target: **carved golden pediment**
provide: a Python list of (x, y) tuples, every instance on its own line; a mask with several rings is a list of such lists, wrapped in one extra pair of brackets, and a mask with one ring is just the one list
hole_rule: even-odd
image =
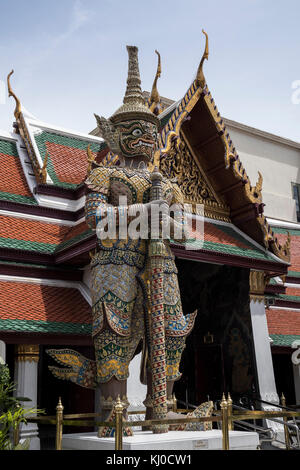
[(249, 277), (250, 295), (250, 299), (254, 301), (255, 302), (262, 302), (264, 301), (264, 297), (265, 289), (270, 280), (270, 275), (267, 274), (263, 271), (258, 271), (252, 270), (254, 271), (250, 271)]
[(193, 213), (197, 213), (196, 205), (204, 205), (204, 216), (219, 220), (229, 221), (229, 207), (221, 201), (208, 180), (206, 176), (187, 141), (182, 133), (179, 138), (173, 142), (169, 151), (161, 157), (160, 164), (160, 170), (165, 176), (178, 184), (184, 196), (185, 203), (193, 205)]

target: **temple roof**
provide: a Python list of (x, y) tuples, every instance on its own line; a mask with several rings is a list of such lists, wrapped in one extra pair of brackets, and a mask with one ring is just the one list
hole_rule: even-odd
[(0, 330), (7, 333), (12, 332), (34, 333), (45, 334), (78, 334), (82, 335), (90, 334), (91, 330), (91, 307), (81, 294), (78, 289), (70, 287), (61, 287), (50, 285), (36, 284), (24, 281), (22, 282), (4, 281), (0, 279)]
[[(85, 192), (83, 183), (93, 163), (88, 158), (94, 158), (96, 163), (115, 164), (117, 156), (113, 155), (101, 137), (64, 129), (40, 121), (24, 110), (15, 95), (11, 93), (16, 100), (14, 133), (0, 133), (0, 274), (5, 275), (9, 273), (29, 279), (31, 270), (40, 279), (66, 280), (74, 276), (81, 282), (83, 268), (89, 264), (89, 253), (96, 245), (96, 236), (88, 228), (84, 219)], [(186, 250), (181, 244), (172, 243), (174, 255), (183, 258), (266, 271), (271, 276), (287, 273), (289, 260), (289, 239), (287, 233), (272, 229), (263, 215), (263, 203), (261, 193), (261, 178), (253, 187), (244, 169), (222, 118), (217, 108), (201, 73), (178, 103), (161, 99), (160, 168), (167, 176), (176, 178), (188, 202), (203, 204), (205, 209), (204, 238), (200, 232)], [(4, 331), (20, 331), (48, 334), (52, 333), (90, 335), (90, 307), (77, 288), (6, 280), (0, 280), (1, 294), (0, 329)], [(300, 261), (292, 259), (290, 270), (300, 276)], [(291, 242), (292, 250), (297, 242), (292, 233)], [(199, 216), (194, 210), (194, 221)], [(67, 268), (73, 267), (73, 274)]]
[(286, 264), (284, 263), (272, 253), (267, 250), (251, 239), (231, 223), (214, 220), (210, 220), (205, 217), (203, 228), (200, 223), (200, 231), (193, 234), (194, 240), (187, 242), (185, 247), (180, 244), (173, 243), (173, 251), (176, 256), (188, 259), (192, 259), (201, 261), (213, 261), (225, 264), (248, 267), (254, 269), (263, 269), (263, 265), (266, 270), (281, 272), (284, 273), (286, 269)]

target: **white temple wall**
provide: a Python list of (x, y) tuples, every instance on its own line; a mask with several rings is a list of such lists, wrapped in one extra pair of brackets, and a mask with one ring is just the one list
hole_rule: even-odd
[(264, 209), (264, 214), (269, 217), (287, 221), (297, 222), (296, 211), (296, 206), (292, 196), (292, 187), (291, 183), (300, 183), (300, 144), (294, 143), (294, 146), (282, 143), (287, 140), (275, 137), (272, 139), (269, 134), (259, 131), (251, 133), (241, 129), (239, 124), (235, 123), (232, 127), (227, 124), (228, 130), (233, 141), (246, 172), (250, 179), (252, 185), (255, 185), (258, 179), (258, 171), (260, 171), (263, 177), (263, 201), (266, 205)]

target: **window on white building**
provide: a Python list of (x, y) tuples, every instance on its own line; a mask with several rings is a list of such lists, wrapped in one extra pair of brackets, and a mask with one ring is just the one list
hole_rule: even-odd
[(292, 183), (292, 196), (296, 203), (297, 220), (299, 223), (300, 219), (300, 184), (298, 183)]

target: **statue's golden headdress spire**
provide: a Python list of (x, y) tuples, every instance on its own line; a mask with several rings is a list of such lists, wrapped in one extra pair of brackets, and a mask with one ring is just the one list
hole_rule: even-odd
[(197, 84), (201, 86), (203, 88), (205, 85), (206, 80), (205, 79), (203, 72), (203, 64), (205, 59), (208, 60), (209, 55), (208, 40), (208, 36), (206, 32), (202, 29), (202, 31), (206, 37), (206, 39), (205, 50), (199, 65), (196, 78)]
[(158, 78), (161, 76), (161, 58), (159, 53), (156, 49), (155, 52), (158, 56), (158, 63), (156, 75), (153, 84), (149, 102), (150, 110), (156, 114), (158, 114), (160, 110), (156, 110), (157, 107), (160, 101), (160, 96), (158, 92), (157, 85)]
[(135, 46), (127, 46), (128, 56), (128, 69), (127, 86), (125, 94), (123, 101), (124, 104), (133, 105), (144, 104), (144, 100), (141, 87), (141, 82), (139, 69), (138, 58), (138, 48)]
[(127, 86), (122, 106), (111, 116), (110, 120), (114, 123), (135, 116), (137, 118), (151, 120), (157, 124), (157, 118), (151, 110), (146, 106), (142, 92), (138, 60), (138, 48), (135, 46), (127, 46), (128, 56), (128, 69)]
[(21, 113), (21, 104), (19, 99), (12, 90), (10, 82), (10, 77), (14, 72), (14, 70), (12, 70), (8, 75), (7, 79), (8, 93), (9, 97), (13, 96), (15, 100), (16, 104), (15, 110), (14, 113), (15, 118), (18, 119)]

